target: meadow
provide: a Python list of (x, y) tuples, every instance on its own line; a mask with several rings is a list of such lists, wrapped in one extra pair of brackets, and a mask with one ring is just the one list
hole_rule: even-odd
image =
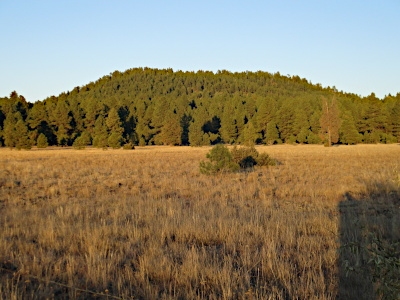
[(210, 147), (138, 147), (134, 150), (114, 150), (49, 148), (26, 151), (0, 149), (0, 299), (377, 299), (398, 297), (396, 258), (400, 251), (400, 144), (326, 147), (318, 145), (296, 145), (256, 146), (259, 153), (265, 152), (278, 161), (275, 167), (255, 168), (251, 171), (207, 176), (199, 172), (199, 162), (203, 160)]

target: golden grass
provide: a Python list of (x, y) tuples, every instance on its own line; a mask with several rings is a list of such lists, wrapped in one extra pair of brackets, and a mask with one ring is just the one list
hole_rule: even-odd
[[(0, 279), (0, 299), (34, 298), (100, 298), (86, 290), (123, 298), (158, 299), (327, 299), (348, 298), (358, 294), (359, 299), (374, 299), (369, 276), (345, 275), (344, 261), (354, 259), (340, 251), (341, 246), (363, 237), (353, 223), (363, 214), (364, 229), (373, 216), (373, 229), (394, 241), (400, 240), (398, 231), (400, 207), (397, 203), (400, 181), (400, 145), (363, 145), (326, 148), (319, 146), (282, 146), (256, 147), (259, 152), (266, 152), (281, 163), (277, 166), (240, 173), (210, 176), (200, 174), (198, 165), (210, 148), (170, 147), (137, 147), (135, 151), (84, 149), (51, 149), (24, 151), (0, 149)], [(375, 199), (390, 210), (390, 214), (374, 210)], [(56, 285), (54, 281), (71, 287)]]

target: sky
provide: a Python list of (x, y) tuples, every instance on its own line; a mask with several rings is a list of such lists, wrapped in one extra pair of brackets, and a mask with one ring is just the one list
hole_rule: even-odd
[(31, 102), (42, 100), (96, 80), (117, 70), (122, 72), (130, 68), (143, 67), (189, 71), (206, 70), (212, 71), (227, 70), (232, 72), (255, 71), (278, 72), (283, 75), (296, 75), (323, 86), (334, 86), (340, 91), (366, 96), (374, 92), (379, 98), (400, 92), (400, 0), (361, 1), (329, 0), (236, 1), (210, 0), (185, 1), (153, 0), (141, 1), (137, 0), (35, 0), (0, 0), (0, 97), (7, 97), (14, 90)]

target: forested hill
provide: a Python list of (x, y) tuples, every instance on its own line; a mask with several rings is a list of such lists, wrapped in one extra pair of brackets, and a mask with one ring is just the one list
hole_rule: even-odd
[(0, 144), (7, 147), (28, 148), (32, 146), (61, 145), (112, 147), (159, 144), (200, 146), (219, 143), (244, 144), (305, 143), (340, 143), (344, 144), (400, 142), (400, 94), (379, 99), (373, 94), (364, 98), (351, 94), (340, 92), (331, 87), (324, 88), (319, 84), (313, 84), (297, 76), (283, 76), (278, 73), (256, 72), (231, 73), (227, 71), (209, 72), (188, 72), (142, 68), (134, 68), (121, 73), (117, 71), (88, 84), (32, 104), (25, 101), (24, 97), (12, 92), (9, 98), (0, 98)]

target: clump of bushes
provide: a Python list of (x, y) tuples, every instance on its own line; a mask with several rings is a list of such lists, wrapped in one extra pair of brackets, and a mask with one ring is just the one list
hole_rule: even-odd
[(206, 156), (208, 160), (200, 162), (200, 172), (204, 174), (211, 174), (231, 172), (242, 170), (250, 169), (257, 165), (258, 166), (272, 166), (276, 165), (276, 161), (267, 154), (265, 153), (258, 153), (254, 146), (248, 147), (238, 147), (236, 146), (230, 151), (225, 145), (219, 144), (214, 146)]

